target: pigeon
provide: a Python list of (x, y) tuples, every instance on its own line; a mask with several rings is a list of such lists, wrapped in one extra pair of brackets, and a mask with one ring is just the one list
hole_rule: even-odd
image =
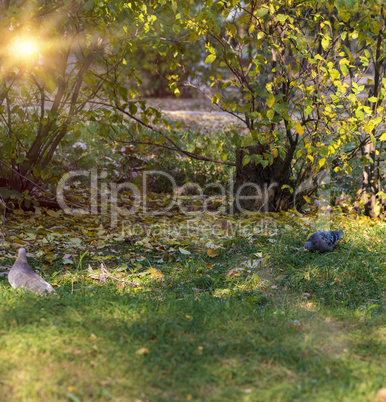
[(333, 251), (335, 244), (343, 235), (343, 230), (338, 231), (340, 232), (334, 231), (319, 231), (311, 235), (306, 242), (304, 246), (305, 249), (310, 251), (329, 252)]
[(10, 284), (13, 288), (22, 288), (29, 291), (36, 292), (42, 294), (45, 292), (56, 293), (53, 287), (36, 273), (33, 271), (27, 261), (25, 248), (20, 248), (18, 252), (18, 257), (9, 272), (8, 276), (8, 280)]

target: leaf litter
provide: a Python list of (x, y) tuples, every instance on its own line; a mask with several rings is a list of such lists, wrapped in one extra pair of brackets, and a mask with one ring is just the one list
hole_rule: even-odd
[[(155, 283), (164, 283), (165, 273), (151, 265), (155, 263), (163, 264), (170, 260), (175, 261), (208, 257), (213, 261), (231, 251), (235, 239), (244, 239), (255, 244), (255, 258), (242, 261), (236, 266), (225, 272), (225, 276), (230, 280), (241, 275), (254, 276), (262, 276), (261, 270), (272, 272), (269, 262), (270, 255), (266, 251), (267, 247), (289, 247), (281, 242), (281, 234), (297, 231), (303, 237), (292, 246), (295, 253), (302, 253), (302, 243), (307, 234), (316, 228), (317, 222), (313, 214), (304, 215), (291, 211), (277, 214), (263, 213), (235, 216), (195, 211), (194, 215), (181, 213), (177, 211), (161, 213), (170, 196), (150, 193), (153, 203), (144, 213), (140, 208), (135, 214), (122, 217), (113, 228), (109, 216), (98, 214), (78, 216), (70, 215), (61, 210), (53, 211), (38, 207), (33, 211), (16, 210), (7, 215), (5, 226), (7, 235), (0, 258), (0, 266), (2, 260), (15, 258), (17, 248), (25, 247), (32, 257), (44, 263), (43, 271), (55, 271), (55, 278), (64, 271), (68, 275), (81, 274), (88, 279), (97, 281), (101, 285), (109, 279), (121, 287), (146, 288), (145, 284), (151, 279)], [(271, 281), (285, 280), (286, 276), (278, 271), (275, 276), (269, 275)], [(366, 220), (356, 215), (348, 218), (358, 223)], [(82, 263), (82, 258), (87, 258), (87, 266)], [(192, 286), (197, 291), (201, 291), (200, 286)], [(196, 199), (192, 197), (190, 202), (195, 203)], [(189, 197), (185, 197), (185, 201), (189, 204)]]

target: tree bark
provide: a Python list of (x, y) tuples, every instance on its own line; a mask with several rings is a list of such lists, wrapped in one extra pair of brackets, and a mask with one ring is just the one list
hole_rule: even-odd
[[(362, 197), (365, 215), (369, 216), (372, 219), (378, 216), (384, 204), (382, 197), (375, 195), (380, 191), (382, 178), (380, 171), (377, 167), (376, 161), (382, 156), (380, 151), (377, 156), (375, 144), (370, 140), (362, 149), (362, 155), (366, 158), (367, 162), (363, 168), (362, 176), (363, 180), (362, 187)], [(382, 5), (380, 13), (380, 26), (378, 34), (375, 58), (374, 79), (374, 83), (372, 91), (370, 95), (374, 97), (378, 98), (381, 85), (381, 69), (384, 58), (382, 55), (382, 48), (383, 38), (385, 30), (385, 26), (383, 18), (383, 10), (384, 6)], [(376, 111), (379, 101), (373, 103), (372, 107), (374, 116), (376, 115)], [(380, 211), (376, 211), (377, 202), (379, 203)], [(376, 132), (374, 130), (371, 135), (375, 136)]]
[[(285, 161), (278, 156), (271, 165), (264, 167), (260, 164), (250, 163), (243, 165), (242, 161), (245, 154), (245, 149), (240, 149), (236, 151), (236, 180), (234, 192), (235, 200), (233, 207), (233, 212), (240, 212), (245, 213), (248, 211), (259, 212), (274, 212), (288, 209), (294, 205), (294, 200), (289, 188), (282, 189), (282, 185), (290, 185), (291, 169), (287, 163), (288, 153)], [(261, 155), (268, 150), (263, 145), (246, 147), (250, 154)]]

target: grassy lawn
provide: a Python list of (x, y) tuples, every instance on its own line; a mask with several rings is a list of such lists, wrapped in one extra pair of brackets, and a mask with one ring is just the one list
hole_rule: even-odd
[[(337, 215), (332, 218), (332, 228), (345, 228), (345, 234), (333, 253), (321, 254), (303, 252), (302, 245), (317, 223), (314, 217), (285, 214), (232, 218), (232, 225), (238, 225), (238, 230), (227, 234), (183, 233), (184, 220), (180, 218), (181, 229), (175, 237), (167, 236), (162, 231), (152, 236), (126, 239), (119, 233), (104, 232), (88, 218), (57, 219), (44, 213), (37, 218), (27, 214), (10, 216), (14, 239), (21, 242), (36, 256), (28, 261), (56, 287), (57, 295), (39, 296), (10, 288), (5, 276), (0, 276), (0, 390), (1, 400), (138, 401), (373, 401), (379, 389), (385, 385), (385, 322), (382, 301), (386, 261), (386, 223), (381, 221), (372, 222), (356, 217)], [(2, 251), (0, 265), (12, 266), (17, 244), (13, 243)], [(25, 231), (25, 219), (34, 219), (50, 233)], [(71, 233), (71, 238), (53, 236), (60, 231), (59, 220)], [(97, 280), (101, 261), (112, 278)], [(70, 252), (74, 257), (72, 263), (63, 264), (62, 256)], [(214, 223), (222, 219), (205, 216), (201, 218)], [(124, 281), (139, 282), (131, 287)]]

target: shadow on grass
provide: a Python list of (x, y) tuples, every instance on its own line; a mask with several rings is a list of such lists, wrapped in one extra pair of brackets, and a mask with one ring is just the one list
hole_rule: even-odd
[[(356, 400), (364, 399), (377, 390), (382, 370), (377, 364), (362, 364), (360, 359), (347, 358), (354, 346), (344, 333), (333, 334), (326, 323), (312, 311), (263, 306), (252, 298), (234, 294), (221, 299), (209, 293), (178, 299), (173, 295), (155, 293), (135, 294), (128, 291), (119, 292), (112, 285), (88, 287), (72, 294), (69, 285), (58, 289), (59, 297), (49, 295), (41, 297), (19, 291), (13, 291), (0, 284), (0, 351), (0, 390), (11, 399), (45, 400), (62, 399), (77, 400), (172, 400), (243, 400), (260, 401), (307, 400), (316, 395), (322, 400), (338, 400), (351, 395)], [(337, 348), (326, 349), (326, 339)], [(381, 346), (374, 343), (371, 350), (378, 350)], [(358, 343), (364, 342), (358, 331)], [(341, 349), (343, 343), (347, 349), (346, 353)]]

